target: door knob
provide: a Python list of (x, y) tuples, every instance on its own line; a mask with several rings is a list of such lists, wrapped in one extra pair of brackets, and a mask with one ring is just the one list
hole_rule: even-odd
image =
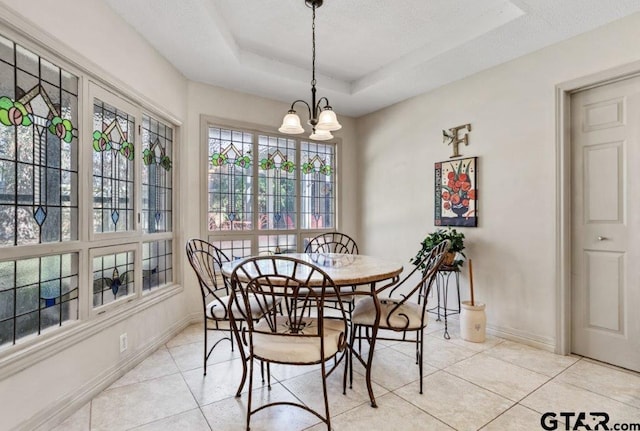
[(597, 239), (599, 241), (607, 240), (608, 238), (602, 236), (598, 236)]

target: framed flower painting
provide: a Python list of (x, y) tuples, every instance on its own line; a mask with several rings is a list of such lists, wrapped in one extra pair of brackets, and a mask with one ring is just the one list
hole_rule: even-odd
[(477, 157), (435, 162), (435, 226), (452, 226), (477, 227)]

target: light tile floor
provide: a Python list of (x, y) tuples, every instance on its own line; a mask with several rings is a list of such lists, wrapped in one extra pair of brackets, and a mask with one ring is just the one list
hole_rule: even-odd
[[(408, 343), (380, 342), (376, 348), (373, 376), (375, 393), (379, 408), (370, 408), (362, 368), (356, 368), (353, 387), (342, 394), (341, 373), (334, 373), (329, 380), (330, 406), (333, 430), (366, 431), (394, 429), (405, 430), (484, 430), (540, 430), (543, 412), (607, 412), (611, 423), (640, 423), (640, 374), (575, 356), (561, 356), (494, 337), (488, 337), (484, 343), (470, 343), (461, 339), (454, 319), (450, 323), (451, 340), (444, 340), (442, 323), (433, 321), (425, 332), (424, 393), (418, 394), (418, 370), (414, 360), (414, 346)], [(242, 372), (238, 354), (231, 352), (228, 344), (220, 345), (209, 360), (207, 377), (202, 374), (202, 327), (198, 324), (187, 328), (58, 426), (55, 431), (90, 431), (106, 430), (171, 431), (176, 430), (207, 431), (244, 430), (245, 424), (246, 391), (240, 398), (233, 397)], [(272, 390), (262, 387), (255, 389), (254, 400), (299, 400), (315, 408), (320, 408), (322, 401), (317, 367), (293, 367), (273, 366), (272, 371)], [(252, 418), (251, 430), (322, 430), (327, 428), (309, 413), (290, 407), (278, 407), (264, 410)], [(573, 429), (573, 425), (559, 421), (558, 429)]]

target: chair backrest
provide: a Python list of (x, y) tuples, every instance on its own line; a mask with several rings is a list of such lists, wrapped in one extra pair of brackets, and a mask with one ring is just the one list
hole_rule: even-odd
[[(321, 354), (324, 355), (323, 325), (325, 297), (338, 302), (338, 319), (347, 324), (347, 317), (335, 284), (329, 276), (317, 266), (292, 257), (282, 256), (258, 256), (246, 260), (237, 266), (231, 275), (232, 292), (241, 292), (241, 295), (232, 295), (232, 302), (240, 302), (240, 296), (243, 303), (237, 305), (241, 315), (246, 322), (250, 340), (249, 345), (253, 346), (253, 337), (256, 333), (277, 338), (297, 336), (317, 338), (320, 343)], [(260, 307), (263, 323), (259, 324), (248, 317), (255, 312), (256, 305)], [(346, 341), (346, 333), (341, 341), (343, 348)], [(271, 307), (275, 303), (280, 303), (281, 307)]]
[[(400, 309), (401, 306), (408, 301), (415, 301), (416, 295), (424, 295), (424, 300), (422, 303), (422, 317), (424, 326), (424, 317), (426, 312), (427, 300), (438, 270), (442, 264), (446, 254), (450, 247), (450, 240), (444, 240), (434, 247), (418, 262), (414, 262), (415, 267), (396, 285), (390, 291), (389, 296), (393, 297), (395, 293), (403, 299), (394, 302), (397, 303), (387, 316), (389, 326), (391, 318), (396, 310)], [(416, 285), (407, 292), (400, 289), (401, 286), (408, 284), (408, 280), (412, 279), (412, 277), (417, 271), (422, 271), (422, 275)]]
[(203, 301), (211, 294), (215, 299), (220, 300), (219, 294), (224, 290), (224, 296), (228, 295), (229, 286), (229, 282), (227, 278), (223, 276), (221, 269), (222, 264), (229, 261), (228, 257), (219, 249), (207, 241), (200, 239), (190, 239), (186, 245), (186, 252), (190, 264), (197, 276), (202, 293)]
[(359, 254), (358, 247), (355, 241), (349, 236), (343, 233), (337, 232), (327, 232), (319, 235), (311, 239), (305, 248), (305, 253), (329, 253), (352, 254)]

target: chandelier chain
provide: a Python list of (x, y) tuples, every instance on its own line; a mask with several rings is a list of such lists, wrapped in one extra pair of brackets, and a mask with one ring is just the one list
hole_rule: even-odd
[(316, 6), (314, 2), (312, 9), (312, 78), (311, 85), (315, 87), (316, 84), (315, 73), (316, 47), (315, 38), (315, 26), (316, 10)]
[(301, 98), (294, 101), (286, 115), (284, 116), (282, 124), (278, 131), (285, 134), (296, 134), (303, 133), (304, 129), (301, 124), (300, 118), (294, 109), (297, 104), (302, 104), (307, 108), (309, 116), (308, 124), (311, 126), (312, 132), (309, 138), (313, 140), (323, 140), (333, 139), (331, 132), (341, 129), (342, 125), (339, 123), (327, 97), (321, 97), (317, 100), (316, 77), (315, 71), (316, 61), (316, 36), (315, 32), (316, 26), (316, 9), (322, 6), (324, 0), (304, 0), (305, 5), (312, 10), (312, 68), (311, 91), (311, 104)]

